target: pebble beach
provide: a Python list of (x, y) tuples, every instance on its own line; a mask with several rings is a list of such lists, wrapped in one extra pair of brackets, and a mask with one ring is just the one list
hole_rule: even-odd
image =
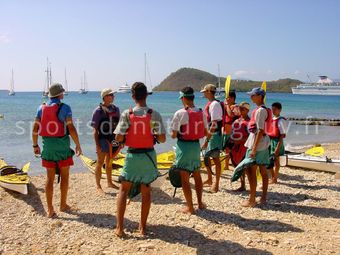
[[(57, 212), (58, 218), (50, 219), (45, 217), (46, 204), (44, 190), (45, 177), (41, 175), (32, 177), (28, 195), (24, 196), (10, 191), (0, 190), (0, 254), (205, 254), (339, 254), (340, 246), (340, 216), (339, 181), (334, 174), (314, 171), (283, 167), (278, 185), (270, 185), (267, 204), (253, 208), (244, 208), (239, 205), (247, 197), (248, 192), (236, 193), (231, 190), (238, 188), (239, 183), (230, 183), (231, 171), (223, 171), (220, 193), (211, 194), (208, 187), (204, 189), (203, 198), (209, 208), (202, 210), (197, 210), (195, 215), (188, 215), (178, 212), (185, 201), (181, 189), (172, 197), (174, 190), (169, 181), (164, 180), (160, 188), (153, 189), (153, 202), (148, 221), (147, 235), (143, 237), (137, 231), (140, 214), (140, 195), (127, 206), (125, 222), (126, 237), (121, 239), (114, 235), (117, 190), (106, 189), (106, 194), (101, 196), (97, 194), (94, 183), (94, 176), (88, 172), (71, 174), (69, 196), (69, 204), (73, 207), (73, 211), (66, 213)], [(339, 157), (340, 143), (325, 146), (327, 156)], [(55, 184), (54, 205), (58, 209), (60, 195), (57, 184)], [(205, 172), (201, 171), (204, 179)]]

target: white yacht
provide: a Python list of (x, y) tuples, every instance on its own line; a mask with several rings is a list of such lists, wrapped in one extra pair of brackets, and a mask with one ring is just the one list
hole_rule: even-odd
[(12, 73), (10, 85), (10, 89), (8, 95), (10, 96), (14, 96), (15, 95), (14, 86), (14, 77), (13, 70), (12, 68)]
[(131, 93), (131, 88), (126, 82), (126, 84), (119, 87), (117, 93)]
[(326, 76), (319, 76), (320, 79), (316, 82), (304, 83), (292, 88), (292, 93), (294, 94), (315, 95), (340, 95), (340, 84), (339, 82), (335, 82), (330, 79)]
[(84, 70), (84, 75), (81, 79), (81, 87), (79, 91), (79, 94), (86, 94), (88, 93), (87, 89), (87, 85), (86, 74)]

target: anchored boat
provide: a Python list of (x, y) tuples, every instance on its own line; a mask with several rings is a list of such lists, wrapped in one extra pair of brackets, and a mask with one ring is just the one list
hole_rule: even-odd
[(22, 194), (27, 195), (28, 193), (28, 185), (30, 182), (30, 178), (27, 173), (29, 169), (31, 163), (27, 163), (22, 169), (19, 169), (14, 166), (10, 166), (2, 159), (0, 159), (0, 186), (6, 189), (7, 189), (18, 192)]
[(339, 82), (335, 82), (330, 79), (326, 76), (319, 76), (320, 79), (315, 83), (309, 82), (311, 83), (305, 83), (301, 84), (296, 87), (292, 88), (292, 92), (293, 94), (312, 95), (340, 95), (340, 84)]

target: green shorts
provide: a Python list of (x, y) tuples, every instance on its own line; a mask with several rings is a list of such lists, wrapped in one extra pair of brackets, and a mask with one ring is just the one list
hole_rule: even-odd
[(70, 138), (67, 134), (66, 136), (60, 138), (58, 137), (42, 137), (42, 150), (41, 157), (43, 160), (57, 162), (62, 161), (68, 159), (74, 155), (74, 151), (70, 148)]
[(158, 178), (157, 162), (155, 149), (151, 151), (138, 153), (131, 153), (129, 151), (126, 155), (125, 162), (123, 167), (121, 176), (123, 180), (134, 183), (139, 184), (143, 184), (147, 185), (151, 183)]
[(200, 169), (201, 164), (200, 159), (200, 145), (199, 141), (182, 141), (178, 140), (176, 146), (176, 157), (174, 165), (177, 169), (181, 169), (185, 170), (189, 172), (193, 172)]
[(221, 133), (222, 132), (215, 132), (211, 137), (208, 144), (207, 151), (211, 151), (216, 149), (221, 150), (222, 150), (222, 146), (223, 140)]
[[(256, 158), (255, 158), (257, 166), (258, 165), (268, 165), (270, 163), (269, 156), (269, 151), (267, 148), (266, 150), (258, 151), (256, 153)], [(249, 155), (251, 153), (251, 149), (248, 149), (246, 153), (245, 158), (250, 158)]]
[[(270, 146), (269, 148), (270, 152), (269, 150), (270, 155), (274, 155), (275, 153), (276, 148), (278, 143), (279, 143), (279, 139), (277, 138), (272, 138), (270, 141)], [(285, 150), (283, 142), (280, 147), (279, 156), (283, 156), (285, 154)]]

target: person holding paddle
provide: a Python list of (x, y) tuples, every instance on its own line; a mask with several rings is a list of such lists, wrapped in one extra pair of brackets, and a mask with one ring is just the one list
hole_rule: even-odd
[(176, 139), (177, 137), (176, 152), (176, 157), (174, 165), (175, 169), (170, 171), (178, 171), (180, 175), (181, 183), (183, 191), (187, 204), (188, 205), (181, 210), (183, 213), (194, 214), (194, 209), (192, 199), (192, 195), (189, 178), (191, 174), (194, 178), (198, 205), (199, 210), (207, 207), (202, 201), (202, 195), (203, 187), (200, 172), (200, 168), (201, 164), (200, 159), (200, 144), (199, 140), (208, 134), (206, 117), (201, 109), (195, 107), (194, 102), (195, 97), (193, 88), (189, 87), (185, 87), (180, 92), (179, 100), (180, 99), (184, 107), (175, 113), (171, 123), (171, 138)]
[[(207, 118), (209, 128), (209, 132), (211, 135), (211, 137), (207, 137), (202, 147), (203, 150), (207, 150), (204, 156), (204, 161), (207, 171), (208, 179), (204, 183), (204, 185), (212, 186), (211, 192), (215, 193), (218, 192), (221, 173), (220, 151), (222, 148), (222, 138), (223, 116), (223, 103), (219, 102), (215, 97), (216, 90), (216, 86), (212, 84), (208, 84), (199, 92), (204, 93), (204, 96), (208, 101), (205, 107), (204, 111)], [(213, 159), (215, 165), (216, 175), (216, 180), (213, 184), (212, 175), (211, 158)]]
[(147, 106), (146, 101), (149, 94), (145, 85), (141, 82), (137, 82), (132, 85), (131, 92), (132, 98), (135, 102), (135, 107), (125, 110), (122, 114), (119, 122), (114, 132), (118, 142), (124, 142), (128, 148), (124, 164), (120, 178), (121, 183), (117, 201), (117, 223), (115, 233), (118, 237), (124, 236), (123, 225), (124, 217), (126, 206), (127, 197), (132, 197), (141, 192), (142, 199), (141, 214), (141, 219), (139, 225), (139, 231), (141, 235), (146, 235), (146, 225), (151, 203), (151, 189), (150, 184), (157, 179), (158, 175), (156, 154), (154, 147), (154, 143), (164, 143), (166, 139), (165, 128), (160, 114)]
[(111, 89), (107, 88), (101, 91), (101, 95), (102, 103), (94, 110), (92, 118), (91, 126), (93, 127), (94, 135), (94, 139), (96, 146), (97, 159), (96, 164), (95, 177), (96, 181), (97, 191), (102, 194), (104, 192), (101, 186), (100, 182), (102, 174), (102, 168), (105, 160), (105, 166), (107, 181), (107, 186), (110, 188), (119, 189), (112, 181), (112, 166), (111, 161), (115, 154), (119, 152), (120, 147), (119, 143), (114, 141), (115, 136), (113, 133), (119, 121), (120, 115), (120, 111), (118, 107), (113, 104), (114, 96), (115, 92)]

